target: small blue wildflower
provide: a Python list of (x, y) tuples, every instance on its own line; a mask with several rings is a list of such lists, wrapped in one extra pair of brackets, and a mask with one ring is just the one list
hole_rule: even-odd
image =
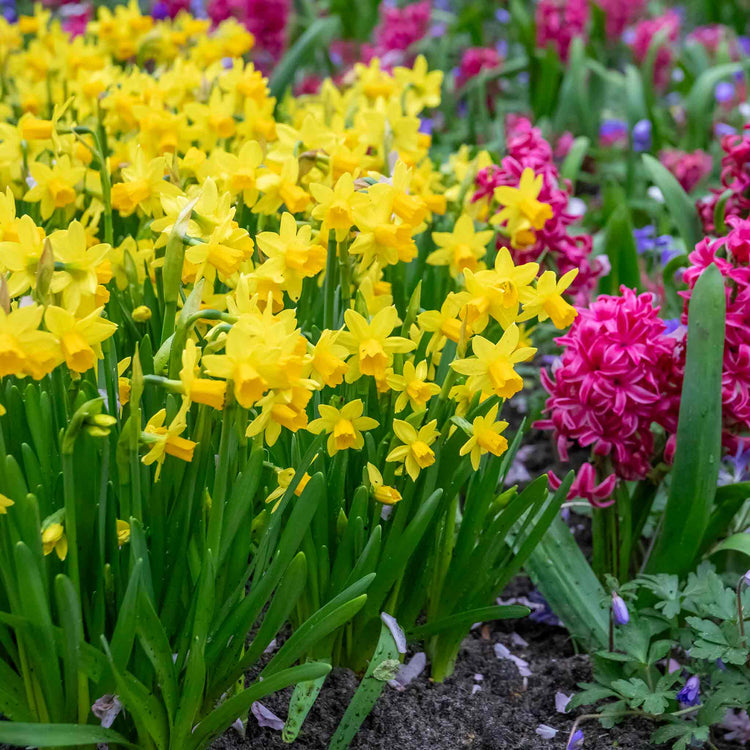
[(652, 128), (651, 121), (647, 119), (641, 119), (633, 127), (632, 135), (633, 143), (633, 149), (637, 152), (642, 152), (647, 151), (651, 148), (652, 138)]
[(720, 103), (724, 103), (732, 101), (735, 95), (735, 87), (731, 82), (723, 81), (716, 85), (714, 93), (716, 100)]
[(581, 729), (578, 729), (570, 740), (565, 750), (578, 750), (583, 747), (584, 741), (584, 735)]
[(620, 625), (626, 625), (630, 619), (629, 612), (626, 604), (620, 595), (613, 591), (612, 594), (612, 611), (615, 624)]
[(501, 9), (496, 10), (494, 16), (497, 21), (502, 24), (506, 24), (510, 22), (511, 16), (508, 10), (504, 8), (499, 8)]
[(736, 129), (725, 123), (719, 122), (714, 126), (715, 133), (718, 137), (722, 137), (726, 135), (732, 135), (736, 133)]
[(698, 676), (692, 675), (686, 682), (685, 686), (677, 693), (677, 700), (685, 706), (695, 706), (699, 704), (700, 700), (700, 681)]

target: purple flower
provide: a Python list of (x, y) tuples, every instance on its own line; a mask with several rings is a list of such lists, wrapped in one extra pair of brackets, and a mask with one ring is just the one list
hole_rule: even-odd
[(584, 740), (584, 736), (582, 730), (578, 729), (574, 734), (567, 745), (566, 750), (578, 750), (583, 747)]
[(724, 81), (717, 84), (714, 92), (716, 100), (720, 103), (724, 103), (732, 101), (735, 95), (735, 86), (730, 82)]
[(628, 609), (626, 603), (614, 590), (612, 593), (612, 610), (615, 624), (620, 625), (626, 625), (629, 621), (630, 618)]
[(750, 586), (750, 570), (748, 570), (744, 575), (744, 582), (746, 586)]
[(732, 135), (736, 133), (736, 129), (726, 123), (718, 122), (715, 126), (714, 130), (717, 137), (722, 137), (726, 135)]
[(154, 3), (151, 14), (154, 19), (159, 20), (163, 20), (169, 17), (169, 11), (166, 3), (162, 0), (158, 0)]
[(685, 685), (677, 694), (677, 700), (685, 706), (694, 706), (699, 704), (700, 700), (700, 681), (698, 676), (694, 675), (689, 677)]
[(638, 254), (643, 254), (654, 249), (656, 245), (655, 244), (654, 234), (655, 230), (653, 225), (647, 225), (641, 228), (637, 228), (633, 230), (633, 234), (636, 241), (636, 247)]
[(419, 132), (425, 134), (431, 135), (433, 131), (434, 126), (434, 122), (432, 118), (426, 117), (421, 119), (419, 128)]
[(652, 140), (652, 126), (650, 120), (646, 119), (641, 119), (633, 127), (632, 135), (633, 143), (633, 149), (637, 152), (642, 152), (650, 149)]
[(738, 483), (744, 481), (750, 477), (750, 447), (744, 450), (742, 442), (739, 442), (738, 447), (735, 453), (725, 458), (719, 471), (718, 484), (720, 486)]
[(499, 8), (501, 9), (496, 10), (494, 16), (497, 21), (502, 24), (506, 24), (512, 19), (508, 10), (504, 8)]

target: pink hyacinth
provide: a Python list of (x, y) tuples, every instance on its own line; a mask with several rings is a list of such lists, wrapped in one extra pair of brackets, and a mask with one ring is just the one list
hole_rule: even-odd
[(291, 6), (290, 0), (244, 0), (245, 12), (244, 18), (246, 26), (255, 38), (256, 50), (265, 53), (272, 63), (280, 59), (286, 47), (287, 41), (287, 28)]
[(671, 45), (678, 41), (680, 26), (680, 17), (675, 11), (671, 10), (661, 16), (651, 19), (641, 21), (636, 25), (632, 42), (632, 48), (635, 59), (640, 63), (645, 62), (653, 39), (657, 33), (666, 31), (666, 39), (659, 47), (656, 53), (653, 66), (653, 81), (656, 86), (662, 88), (668, 83), (674, 52)]
[(594, 455), (609, 459), (617, 477), (628, 480), (644, 478), (649, 471), (656, 445), (650, 425), (660, 424), (668, 434), (676, 431), (680, 386), (679, 353), (681, 346), (677, 339), (666, 334), (666, 324), (660, 319), (651, 294), (639, 294), (623, 286), (620, 296), (601, 296), (587, 308), (579, 308), (579, 314), (569, 332), (555, 340), (564, 348), (560, 363), (551, 374), (542, 371), (542, 382), (549, 395), (544, 410), (549, 416), (537, 423), (537, 427), (553, 430), (561, 458), (567, 461), (568, 449), (574, 442), (583, 447), (591, 447)]
[[(615, 503), (612, 495), (617, 484), (617, 478), (616, 474), (610, 474), (602, 481), (597, 484), (596, 468), (590, 463), (586, 461), (580, 468), (568, 492), (568, 499), (581, 498), (587, 500), (596, 507), (607, 507)], [(554, 491), (558, 489), (563, 482), (550, 470), (548, 476), (549, 487)]]
[(721, 138), (721, 147), (725, 153), (721, 163), (721, 187), (712, 189), (710, 197), (698, 200), (696, 204), (706, 234), (711, 234), (715, 231), (714, 224), (714, 209), (721, 195), (727, 190), (731, 191), (725, 203), (725, 217), (746, 217), (750, 211), (750, 127), (746, 127), (743, 133), (726, 135)]
[(470, 47), (463, 52), (458, 71), (456, 81), (456, 85), (459, 89), (483, 70), (492, 70), (502, 66), (503, 59), (498, 50), (492, 47)]
[[(215, 25), (232, 16), (245, 25), (255, 38), (254, 61), (257, 67), (268, 73), (274, 62), (278, 61), (286, 48), (287, 40), (287, 29), (291, 7), (291, 0), (208, 0), (207, 13)], [(179, 3), (181, 0), (168, 0), (172, 3)]]
[(669, 148), (661, 150), (659, 157), (661, 162), (675, 177), (686, 192), (692, 191), (711, 171), (713, 162), (711, 156), (700, 148), (692, 152), (687, 152), (676, 149)]
[(541, 50), (551, 44), (563, 61), (567, 61), (570, 45), (575, 37), (582, 37), (586, 42), (586, 31), (589, 18), (589, 11), (588, 0), (540, 0), (537, 5), (535, 14), (536, 24), (536, 44)]
[(538, 128), (533, 127), (528, 119), (518, 116), (509, 116), (506, 123), (506, 141), (507, 155), (502, 161), (500, 166), (494, 165), (479, 171), (475, 181), (475, 191), (471, 201), (491, 200), (495, 187), (503, 185), (517, 187), (524, 168), (531, 168), (535, 174), (543, 177), (542, 189), (537, 199), (552, 206), (553, 215), (537, 233), (535, 245), (522, 250), (512, 249), (516, 263), (535, 261), (544, 254), (548, 255), (561, 275), (576, 267), (579, 272), (570, 290), (576, 304), (586, 304), (596, 286), (598, 278), (606, 272), (604, 266), (591, 258), (592, 248), (592, 237), (587, 234), (571, 234), (568, 229), (579, 217), (567, 212), (571, 187), (561, 178), (554, 162), (552, 149)]
[(739, 46), (735, 37), (731, 30), (726, 26), (719, 24), (710, 24), (712, 25), (699, 26), (692, 30), (687, 36), (686, 41), (691, 42), (695, 42), (701, 45), (711, 57), (715, 57), (723, 44), (726, 44), (731, 58), (735, 60), (739, 58)]
[(644, 11), (646, 4), (645, 0), (594, 0), (599, 7), (604, 11), (606, 18), (606, 35), (610, 40), (617, 39), (622, 35), (627, 26), (636, 21)]
[(741, 435), (750, 431), (750, 338), (747, 333), (750, 326), (750, 220), (738, 217), (731, 217), (726, 221), (731, 228), (726, 236), (718, 239), (704, 238), (689, 256), (691, 265), (684, 270), (683, 279), (689, 290), (681, 293), (686, 300), (686, 308), (683, 314), (683, 322), (687, 321), (687, 308), (695, 283), (703, 271), (712, 263), (717, 266), (725, 280), (726, 292), (726, 325), (722, 382), (723, 418), (723, 444), (732, 452), (747, 446), (748, 439)]
[(406, 53), (412, 45), (424, 38), (429, 28), (431, 13), (431, 4), (429, 0), (422, 0), (402, 7), (383, 2), (380, 6), (380, 20), (374, 31), (374, 44), (362, 45), (363, 60), (367, 62), (374, 57), (384, 58), (392, 64), (383, 67), (409, 62)]

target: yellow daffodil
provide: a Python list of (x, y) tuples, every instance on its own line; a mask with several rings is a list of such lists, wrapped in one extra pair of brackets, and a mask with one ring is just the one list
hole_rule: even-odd
[(438, 266), (449, 266), (451, 273), (455, 276), (464, 273), (465, 269), (472, 271), (478, 270), (480, 260), (485, 256), (487, 246), (494, 234), (494, 230), (475, 231), (473, 218), (466, 214), (462, 214), (456, 222), (452, 232), (432, 232), (432, 238), (439, 249), (432, 252), (427, 258), (427, 264)]
[(561, 329), (570, 326), (577, 316), (577, 310), (562, 298), (562, 294), (571, 284), (575, 279), (578, 273), (578, 269), (572, 269), (557, 280), (553, 271), (545, 271), (540, 277), (534, 290), (528, 290), (523, 297), (523, 311), (518, 320), (523, 321), (536, 317), (541, 322), (549, 318), (557, 328)]
[(437, 427), (437, 420), (430, 421), (418, 430), (408, 422), (403, 420), (393, 420), (393, 431), (402, 444), (391, 451), (386, 458), (386, 462), (397, 462), (404, 465), (396, 470), (397, 474), (404, 468), (413, 481), (415, 482), (421, 470), (430, 466), (435, 463), (435, 454), (431, 447), (439, 434)]
[(226, 388), (226, 381), (202, 378), (198, 374), (199, 370), (198, 366), (199, 352), (198, 348), (193, 340), (189, 338), (182, 353), (182, 368), (179, 374), (185, 396), (192, 402), (207, 405), (220, 410), (224, 407)]
[(78, 319), (65, 309), (49, 305), (45, 312), (45, 323), (47, 328), (59, 341), (60, 350), (68, 367), (74, 372), (83, 373), (90, 370), (102, 356), (101, 343), (114, 334), (117, 328), (116, 324), (101, 317), (102, 308), (98, 308), (84, 318)]
[(508, 327), (499, 341), (495, 344), (480, 336), (475, 336), (472, 340), (473, 357), (453, 361), (450, 366), (460, 373), (468, 376), (467, 385), (475, 391), (479, 390), (485, 396), (494, 394), (502, 398), (509, 398), (523, 388), (523, 380), (515, 370), (514, 365), (532, 358), (536, 350), (530, 347), (518, 348), (520, 333), (517, 325), (514, 324)]
[(148, 448), (147, 453), (143, 456), (142, 461), (145, 465), (157, 464), (154, 481), (158, 481), (162, 466), (167, 454), (187, 462), (191, 462), (196, 443), (188, 439), (181, 437), (181, 433), (186, 429), (185, 414), (182, 410), (177, 414), (168, 427), (164, 425), (166, 418), (166, 409), (161, 409), (151, 417), (142, 432), (142, 438)]
[(116, 519), (116, 531), (118, 543), (120, 547), (130, 541), (131, 530), (129, 523), (120, 519)]
[(408, 359), (404, 364), (402, 375), (392, 374), (387, 375), (386, 380), (391, 389), (399, 393), (395, 406), (396, 413), (403, 411), (409, 403), (414, 412), (424, 409), (430, 398), (440, 392), (440, 387), (435, 383), (427, 382), (428, 367), (427, 361), (423, 360), (416, 365)]
[(479, 470), (480, 461), (482, 456), (488, 453), (499, 457), (507, 450), (508, 444), (507, 439), (500, 434), (509, 424), (505, 421), (496, 421), (499, 408), (499, 404), (495, 404), (484, 416), (477, 416), (472, 422), (472, 435), (459, 451), (460, 455), (470, 454), (471, 465), (475, 471)]
[(77, 197), (77, 186), (82, 180), (86, 171), (85, 167), (81, 165), (72, 165), (69, 155), (62, 155), (51, 167), (41, 162), (35, 162), (29, 165), (30, 176), (32, 187), (24, 196), (24, 200), (34, 203), (39, 201), (42, 218), (46, 220), (51, 217), (55, 209), (65, 208), (74, 203)]
[(513, 246), (519, 248), (527, 247), (535, 242), (536, 238), (534, 231), (542, 228), (548, 219), (552, 218), (553, 213), (549, 204), (543, 203), (538, 200), (543, 184), (543, 176), (534, 174), (533, 169), (526, 167), (522, 173), (518, 187), (502, 186), (495, 188), (494, 193), (495, 200), (503, 207), (501, 211), (492, 217), (491, 222), (496, 225), (505, 223)]
[(319, 408), (320, 417), (309, 423), (308, 430), (314, 434), (324, 432), (329, 435), (327, 442), (327, 448), (329, 455), (333, 456), (339, 451), (351, 448), (358, 450), (364, 446), (364, 438), (361, 432), (377, 428), (379, 424), (376, 420), (363, 415), (364, 404), (359, 398), (345, 405), (340, 409), (329, 405), (321, 404)]
[(0, 514), (7, 514), (7, 509), (15, 504), (13, 500), (0, 492)]
[(353, 382), (363, 375), (370, 375), (379, 379), (383, 379), (395, 353), (405, 353), (415, 348), (415, 344), (406, 338), (390, 335), (394, 328), (401, 322), (394, 307), (387, 307), (377, 312), (370, 322), (354, 310), (348, 310), (344, 313), (347, 329), (340, 334), (339, 341), (353, 356), (349, 357), (346, 378), (347, 382)]
[(381, 473), (375, 465), (368, 462), (366, 467), (369, 481), (371, 486), (371, 495), (374, 500), (384, 505), (394, 505), (402, 499), (401, 493), (394, 487), (385, 484)]
[(62, 523), (52, 523), (42, 530), (42, 538), (43, 552), (45, 556), (54, 551), (59, 559), (63, 561), (66, 559), (68, 551), (68, 542)]

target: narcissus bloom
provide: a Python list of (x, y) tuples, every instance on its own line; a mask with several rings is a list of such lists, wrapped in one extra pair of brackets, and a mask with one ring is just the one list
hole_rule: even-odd
[(402, 499), (400, 492), (395, 488), (385, 484), (381, 473), (375, 465), (368, 462), (366, 469), (371, 486), (371, 494), (374, 500), (385, 505), (393, 505)]
[(327, 449), (330, 456), (334, 455), (339, 451), (351, 448), (358, 450), (364, 446), (364, 438), (361, 432), (377, 428), (380, 424), (374, 419), (363, 415), (364, 404), (359, 398), (345, 405), (340, 409), (329, 405), (321, 404), (319, 408), (320, 417), (309, 423), (308, 430), (314, 434), (328, 433)]
[(451, 366), (458, 372), (468, 376), (467, 384), (470, 389), (481, 391), (483, 398), (493, 394), (503, 398), (509, 398), (523, 388), (523, 381), (520, 375), (515, 371), (514, 366), (519, 363), (531, 359), (537, 350), (530, 347), (518, 347), (520, 332), (517, 325), (513, 324), (504, 333), (500, 340), (495, 344), (479, 335), (471, 339), (474, 356), (452, 362)]
[(517, 320), (524, 321), (536, 317), (541, 323), (549, 318), (557, 328), (565, 328), (571, 325), (578, 314), (575, 308), (562, 298), (562, 294), (574, 280), (578, 273), (577, 269), (573, 269), (557, 280), (553, 271), (545, 271), (539, 279), (535, 290), (530, 289), (523, 295), (523, 312)]
[(157, 467), (154, 481), (158, 481), (161, 469), (167, 454), (188, 462), (192, 461), (194, 451), (196, 443), (179, 435), (186, 429), (185, 412), (181, 409), (167, 428), (164, 424), (166, 419), (166, 409), (161, 409), (149, 420), (142, 433), (142, 437), (149, 449), (142, 459), (143, 463), (147, 465), (157, 463)]
[(43, 552), (45, 556), (49, 554), (54, 550), (58, 557), (62, 561), (66, 560), (68, 549), (68, 542), (62, 523), (52, 523), (42, 530), (42, 536)]
[(410, 360), (404, 363), (403, 371), (400, 375), (393, 373), (386, 376), (386, 381), (391, 389), (399, 393), (395, 406), (396, 413), (403, 411), (409, 403), (413, 411), (419, 411), (424, 408), (432, 396), (440, 392), (440, 386), (435, 383), (427, 382), (428, 372), (427, 360), (423, 360), (416, 365)]
[(542, 175), (535, 175), (531, 168), (525, 168), (521, 176), (518, 187), (502, 186), (496, 187), (494, 191), (494, 198), (503, 207), (501, 211), (492, 217), (491, 224), (501, 224), (505, 223), (513, 246), (521, 248), (531, 245), (536, 241), (534, 230), (542, 229), (547, 220), (552, 218), (553, 212), (550, 205), (539, 201), (538, 197), (542, 189), (544, 179)]
[(404, 465), (396, 469), (397, 474), (401, 473), (404, 468), (413, 481), (415, 482), (421, 470), (430, 466), (435, 463), (435, 455), (433, 450), (430, 446), (434, 443), (439, 434), (437, 427), (437, 420), (430, 421), (418, 430), (408, 422), (403, 420), (393, 420), (393, 430), (396, 436), (403, 444), (393, 449), (386, 458), (386, 462), (398, 462)]
[(0, 492), (0, 514), (7, 514), (7, 508), (15, 504), (13, 500)]
[(339, 177), (333, 189), (321, 183), (311, 183), (310, 191), (317, 204), (312, 211), (312, 216), (322, 222), (321, 230), (322, 236), (326, 237), (332, 229), (337, 242), (341, 242), (346, 238), (354, 223), (353, 213), (354, 209), (365, 205), (368, 200), (364, 193), (356, 192), (352, 175), (347, 172)]
[(485, 256), (488, 244), (494, 235), (494, 230), (475, 231), (473, 218), (467, 214), (462, 214), (456, 222), (452, 232), (432, 232), (432, 238), (439, 249), (432, 252), (427, 258), (427, 263), (435, 266), (448, 265), (453, 275), (459, 275), (466, 269), (473, 271), (478, 269), (480, 260)]
[(348, 330), (343, 331), (338, 340), (353, 356), (348, 361), (347, 382), (353, 382), (363, 375), (370, 375), (381, 380), (385, 377), (386, 369), (392, 364), (393, 353), (407, 353), (415, 348), (414, 342), (402, 337), (389, 335), (401, 321), (394, 307), (386, 307), (378, 312), (369, 322), (361, 315), (353, 310), (347, 310), (344, 316)]
[(189, 339), (182, 354), (182, 368), (179, 374), (185, 396), (192, 402), (208, 405), (219, 410), (223, 409), (227, 385), (225, 381), (200, 377), (198, 364), (199, 356), (199, 350), (194, 341)]
[(78, 319), (65, 309), (50, 305), (45, 312), (45, 323), (48, 329), (58, 340), (61, 353), (68, 367), (74, 372), (83, 373), (89, 371), (102, 356), (101, 343), (112, 336), (117, 329), (116, 324), (101, 317), (103, 308), (98, 308), (84, 318)]
[(472, 466), (475, 471), (479, 470), (480, 461), (482, 456), (488, 453), (499, 457), (507, 450), (508, 444), (507, 439), (501, 434), (508, 425), (507, 421), (496, 421), (499, 408), (499, 404), (495, 404), (484, 416), (478, 416), (473, 420), (471, 438), (460, 448), (460, 455), (470, 454)]

